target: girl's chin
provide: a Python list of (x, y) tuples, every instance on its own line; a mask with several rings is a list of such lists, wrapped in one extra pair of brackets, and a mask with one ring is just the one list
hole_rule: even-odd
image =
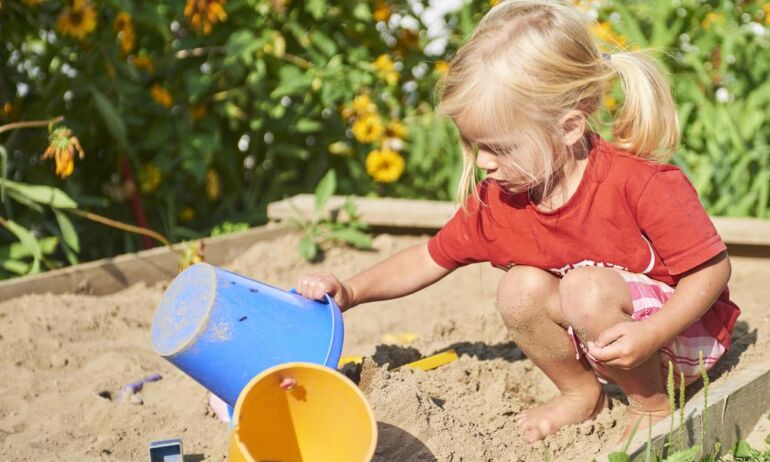
[(509, 182), (505, 180), (496, 179), (492, 178), (492, 182), (493, 181), (498, 184), (501, 190), (514, 194), (520, 194), (532, 189), (532, 186), (527, 184), (523, 185)]

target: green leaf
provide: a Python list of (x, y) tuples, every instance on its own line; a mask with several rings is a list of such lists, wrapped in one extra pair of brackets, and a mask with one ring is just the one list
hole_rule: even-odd
[(22, 275), (27, 274), (30, 270), (30, 265), (24, 262), (13, 260), (0, 260), (0, 267), (10, 272), (15, 274)]
[(270, 98), (277, 99), (287, 96), (306, 92), (311, 86), (313, 78), (310, 74), (305, 72), (294, 65), (284, 65), (279, 71), (280, 83), (270, 94)]
[(30, 231), (11, 220), (8, 220), (2, 224), (12, 233), (16, 236), (24, 247), (26, 247), (32, 257), (37, 261), (41, 260), (43, 256), (43, 253), (38, 241)]
[(630, 456), (627, 453), (623, 452), (615, 452), (610, 454), (609, 453), (608, 460), (610, 462), (630, 462), (631, 460)]
[(311, 133), (320, 131), (323, 127), (323, 124), (315, 120), (307, 118), (302, 118), (296, 123), (296, 128), (299, 133)]
[(0, 159), (2, 163), (0, 166), (0, 174), (2, 181), (0, 184), (0, 202), (4, 202), (5, 198), (5, 182), (7, 178), (7, 152), (4, 146), (0, 144)]
[(349, 244), (361, 249), (372, 249), (372, 239), (370, 235), (358, 230), (350, 228), (344, 228), (342, 229), (334, 230), (330, 231), (327, 235), (329, 238)]
[[(22, 260), (33, 256), (29, 248), (19, 242), (13, 242), (15, 243), (0, 247), (0, 260)], [(54, 252), (58, 243), (58, 238), (54, 236), (49, 236), (38, 240), (39, 246), (43, 255), (49, 255)]]
[(334, 41), (322, 32), (318, 30), (314, 30), (311, 34), (310, 38), (313, 44), (323, 53), (329, 57), (333, 56), (337, 51), (337, 46)]
[(127, 135), (125, 123), (108, 98), (103, 94), (94, 88), (91, 88), (91, 92), (98, 110), (105, 122), (109, 131), (123, 148), (128, 148)]
[(735, 445), (733, 449), (733, 457), (737, 459), (749, 459), (755, 455), (756, 451), (744, 440), (739, 440)]
[(353, 12), (353, 16), (357, 19), (366, 22), (370, 21), (372, 18), (372, 14), (370, 9), (368, 5), (364, 2), (358, 2), (354, 8)]
[(64, 244), (76, 253), (80, 252), (79, 237), (71, 221), (66, 215), (65, 213), (58, 210), (54, 210), (55, 215), (60, 229)]
[(44, 208), (39, 204), (33, 201), (26, 196), (12, 190), (8, 190), (7, 193), (8, 197), (17, 202), (37, 212), (42, 214), (44, 212)]
[(318, 253), (318, 248), (312, 237), (306, 234), (300, 241), (298, 246), (298, 250), (300, 254), (305, 260), (309, 261), (313, 261), (316, 257)]
[(685, 449), (677, 451), (666, 458), (663, 462), (693, 462), (697, 460), (699, 453), (701, 449), (700, 445), (695, 445), (695, 446)]
[(6, 180), (1, 181), (8, 189), (18, 193), (33, 201), (56, 208), (77, 208), (77, 203), (61, 190), (53, 187), (40, 185), (32, 185)]
[(326, 173), (317, 186), (315, 190), (315, 209), (317, 217), (321, 215), (328, 201), (335, 191), (336, 189), (336, 171), (332, 169)]
[(307, 0), (305, 9), (317, 20), (321, 19), (324, 15), (327, 7), (325, 0)]

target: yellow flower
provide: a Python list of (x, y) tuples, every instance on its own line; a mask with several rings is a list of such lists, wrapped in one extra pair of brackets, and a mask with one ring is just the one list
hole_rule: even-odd
[(207, 114), (207, 110), (206, 106), (202, 104), (197, 104), (199, 105), (192, 106), (190, 109), (190, 114), (193, 120), (198, 120), (205, 116)]
[(27, 6), (31, 7), (35, 7), (40, 5), (42, 2), (42, 0), (22, 0), (22, 3)]
[(131, 15), (125, 12), (121, 12), (116, 17), (113, 24), (113, 28), (118, 34), (118, 38), (121, 49), (124, 56), (129, 54), (134, 49), (135, 43), (135, 35)]
[(71, 130), (65, 127), (61, 127), (52, 131), (49, 137), (49, 145), (43, 154), (42, 159), (54, 158), (56, 165), (56, 174), (62, 178), (68, 177), (74, 171), (74, 160), (76, 152), (81, 160), (84, 156), (84, 152), (80, 143), (77, 137), (73, 136)]
[(2, 108), (4, 117), (7, 117), (11, 115), (13, 111), (13, 104), (9, 102), (5, 102)]
[(159, 104), (169, 109), (173, 104), (173, 99), (169, 91), (165, 88), (159, 84), (156, 83), (151, 86), (151, 97)]
[(138, 68), (138, 69), (142, 69), (146, 71), (150, 74), (153, 74), (155, 71), (155, 66), (152, 60), (148, 56), (144, 55), (140, 55), (133, 58), (132, 62), (134, 66)]
[(204, 254), (205, 245), (203, 239), (192, 243), (186, 243), (185, 248), (179, 261), (178, 271), (180, 272), (189, 267), (197, 263), (205, 261)]
[(159, 168), (154, 163), (148, 163), (142, 167), (139, 173), (140, 190), (144, 193), (150, 193), (156, 190), (160, 184), (162, 179), (162, 174)]
[(490, 0), (489, 2), (489, 6), (492, 7), (496, 6), (499, 2), (501, 0)]
[(391, 183), (397, 181), (403, 173), (405, 167), (405, 163), (403, 157), (393, 150), (386, 149), (374, 150), (369, 153), (366, 159), (365, 164), (367, 173), (377, 182), (384, 183)]
[(718, 13), (712, 12), (708, 12), (702, 22), (702, 26), (706, 29), (710, 29), (714, 23), (724, 23), (724, 16)]
[(384, 131), (384, 127), (380, 118), (377, 114), (367, 114), (357, 119), (353, 125), (352, 130), (355, 137), (360, 143), (369, 143), (381, 140)]
[(435, 68), (436, 72), (440, 75), (445, 75), (449, 70), (449, 65), (448, 61), (440, 60), (435, 63)]
[(348, 118), (354, 115), (361, 117), (362, 116), (375, 113), (377, 112), (377, 108), (376, 104), (372, 101), (368, 94), (362, 94), (355, 97), (351, 104), (350, 108), (350, 112)]
[(392, 13), (389, 5), (383, 1), (377, 1), (375, 4), (375, 8), (373, 14), (374, 19), (379, 22), (386, 22), (390, 17)]
[(407, 135), (408, 131), (405, 125), (401, 122), (397, 120), (392, 120), (388, 125), (386, 129), (386, 137), (391, 138), (405, 139)]
[(196, 217), (196, 212), (192, 207), (186, 206), (180, 210), (179, 215), (179, 220), (183, 222), (189, 222), (195, 219)]
[(765, 24), (766, 24), (770, 25), (770, 3), (762, 6), (765, 16)]
[(96, 29), (96, 10), (84, 0), (73, 0), (70, 7), (61, 12), (57, 19), (57, 28), (62, 35), (67, 35), (78, 39), (82, 39)]
[(187, 0), (184, 10), (184, 14), (188, 19), (192, 28), (207, 35), (213, 30), (213, 25), (219, 22), (223, 22), (228, 18), (224, 6), (225, 0)]
[(207, 171), (206, 180), (206, 189), (207, 197), (212, 201), (218, 200), (221, 195), (221, 182), (219, 174), (215, 170), (211, 169)]
[(390, 56), (386, 54), (381, 55), (374, 61), (373, 66), (382, 79), (386, 81), (388, 85), (394, 85), (398, 82), (399, 76), (398, 72), (395, 69), (395, 65)]
[(617, 106), (617, 101), (615, 97), (611, 95), (605, 95), (603, 99), (603, 104), (609, 111), (613, 111)]
[(610, 22), (600, 22), (598, 23), (594, 23), (591, 27), (591, 31), (594, 36), (600, 40), (618, 47), (624, 48), (626, 42), (625, 37), (613, 31)]

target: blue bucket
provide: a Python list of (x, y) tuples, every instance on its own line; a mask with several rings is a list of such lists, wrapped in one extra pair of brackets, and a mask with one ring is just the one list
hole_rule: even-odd
[(340, 358), (343, 340), (343, 324), (340, 310), (332, 298), (327, 296), (325, 302), (309, 300), (295, 293), (279, 289), (205, 263), (198, 263), (178, 275), (165, 292), (154, 315), (151, 332), (153, 346), (158, 353), (231, 406), (235, 405), (240, 392), (250, 380), (264, 370), (279, 364), (291, 362), (309, 362), (336, 368)]

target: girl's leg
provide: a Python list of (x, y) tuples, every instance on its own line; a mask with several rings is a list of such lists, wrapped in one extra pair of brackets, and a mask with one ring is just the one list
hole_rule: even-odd
[(504, 275), (498, 288), (498, 308), (512, 338), (522, 350), (552, 381), (560, 391), (560, 395), (543, 405), (520, 414), (516, 418), (519, 430), (524, 438), (530, 442), (535, 442), (567, 425), (581, 422), (593, 418), (606, 404), (600, 385), (590, 367), (584, 360), (578, 360), (573, 342), (566, 332), (567, 324), (560, 307), (559, 279), (547, 272), (533, 267), (515, 266)]
[[(586, 267), (570, 271), (561, 281), (559, 290), (561, 308), (566, 319), (583, 342), (594, 340), (606, 329), (620, 322), (632, 321), (633, 303), (628, 287), (616, 270), (596, 267)], [(645, 429), (649, 422), (656, 422), (671, 414), (658, 353), (635, 369), (630, 370), (594, 365), (599, 373), (618, 384), (627, 396), (633, 417), (626, 431), (626, 437), (638, 419), (643, 418), (638, 429)]]

